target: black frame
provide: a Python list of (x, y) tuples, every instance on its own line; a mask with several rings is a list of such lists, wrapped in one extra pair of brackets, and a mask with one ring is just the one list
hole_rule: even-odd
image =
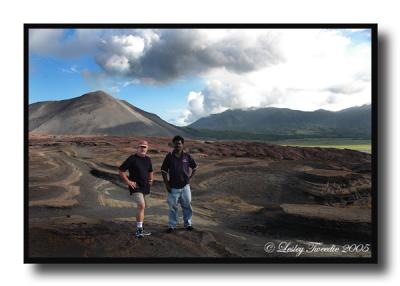
[[(280, 24), (228, 23), (221, 24), (207, 23), (187, 23), (183, 24), (179, 23), (160, 24), (156, 23), (109, 24), (103, 23), (95, 24), (35, 23), (25, 23), (23, 27), (24, 53), (24, 121), (24, 226), (24, 263), (38, 263), (42, 264), (57, 263), (152, 263), (265, 263), (287, 264), (292, 263), (325, 263), (329, 264), (344, 263), (353, 263), (378, 264), (378, 147), (378, 30), (378, 24), (368, 23), (346, 23)], [(29, 170), (29, 150), (28, 146), (29, 142), (28, 130), (29, 118), (29, 34), (30, 28), (54, 29), (73, 28), (87, 29), (102, 28), (106, 29), (129, 28), (161, 28), (181, 29), (196, 28), (219, 29), (224, 28), (247, 29), (315, 29), (320, 28), (325, 29), (334, 28), (338, 29), (355, 28), (371, 29), (371, 70), (372, 79), (371, 83), (372, 125), (371, 155), (372, 159), (372, 209), (372, 235), (371, 258), (313, 257), (274, 257), (228, 258), (195, 257), (171, 258), (150, 257), (140, 258), (118, 257), (82, 258), (52, 257), (29, 257), (29, 206), (28, 202), (29, 180), (28, 174)]]

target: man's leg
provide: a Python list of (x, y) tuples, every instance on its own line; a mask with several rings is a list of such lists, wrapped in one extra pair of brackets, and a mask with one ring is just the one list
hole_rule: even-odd
[(182, 195), (180, 201), (182, 208), (183, 212), (184, 226), (185, 228), (191, 226), (192, 224), (192, 213), (191, 198), (191, 194), (190, 185), (188, 184), (183, 188)]
[(136, 217), (137, 227), (142, 227), (142, 226), (144, 219), (144, 215), (145, 203), (144, 196), (142, 193), (138, 192), (139, 193), (134, 193), (135, 199), (135, 201), (137, 205)]
[(133, 194), (134, 195), (134, 199), (137, 205), (136, 218), (136, 237), (138, 237), (139, 238), (144, 236), (145, 235), (150, 235), (150, 233), (144, 231), (143, 228), (144, 215), (145, 203), (144, 195), (142, 193), (138, 192)]
[(180, 194), (179, 189), (176, 189), (172, 188), (170, 193), (169, 191), (168, 195), (167, 200), (169, 208), (169, 218), (168, 227), (171, 228), (175, 229), (178, 221), (178, 206), (179, 192)]

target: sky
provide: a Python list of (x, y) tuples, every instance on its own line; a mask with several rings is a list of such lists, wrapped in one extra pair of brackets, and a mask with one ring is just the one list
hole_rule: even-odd
[(371, 31), (367, 29), (29, 29), (29, 103), (72, 98), (96, 90), (102, 90), (119, 99), (123, 99), (146, 111), (154, 113), (174, 125), (185, 126), (202, 117), (232, 109), (248, 109), (268, 107), (277, 107), (308, 111), (323, 109), (335, 111), (350, 107), (371, 103)]

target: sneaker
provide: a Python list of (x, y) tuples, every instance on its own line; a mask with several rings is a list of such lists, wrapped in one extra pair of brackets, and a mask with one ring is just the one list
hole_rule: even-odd
[(146, 231), (142, 228), (137, 228), (136, 231), (136, 237), (139, 238), (144, 237), (142, 236), (147, 236), (151, 235), (151, 233)]
[(175, 231), (175, 229), (171, 227), (169, 227), (166, 232), (169, 233), (171, 233)]
[(191, 225), (187, 225), (189, 226), (185, 226), (185, 230), (191, 231), (195, 228)]

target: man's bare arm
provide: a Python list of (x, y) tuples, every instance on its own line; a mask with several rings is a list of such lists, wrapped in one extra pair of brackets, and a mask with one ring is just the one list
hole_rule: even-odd
[(163, 180), (168, 192), (172, 191), (171, 190), (170, 183), (169, 185), (168, 177), (167, 173), (162, 171), (162, 174)]
[(132, 187), (134, 190), (136, 187), (136, 182), (132, 181), (130, 181), (125, 172), (124, 172), (120, 170), (119, 169), (119, 174), (120, 176), (127, 185)]
[(153, 172), (149, 172), (149, 184), (152, 185), (153, 184), (154, 176)]

